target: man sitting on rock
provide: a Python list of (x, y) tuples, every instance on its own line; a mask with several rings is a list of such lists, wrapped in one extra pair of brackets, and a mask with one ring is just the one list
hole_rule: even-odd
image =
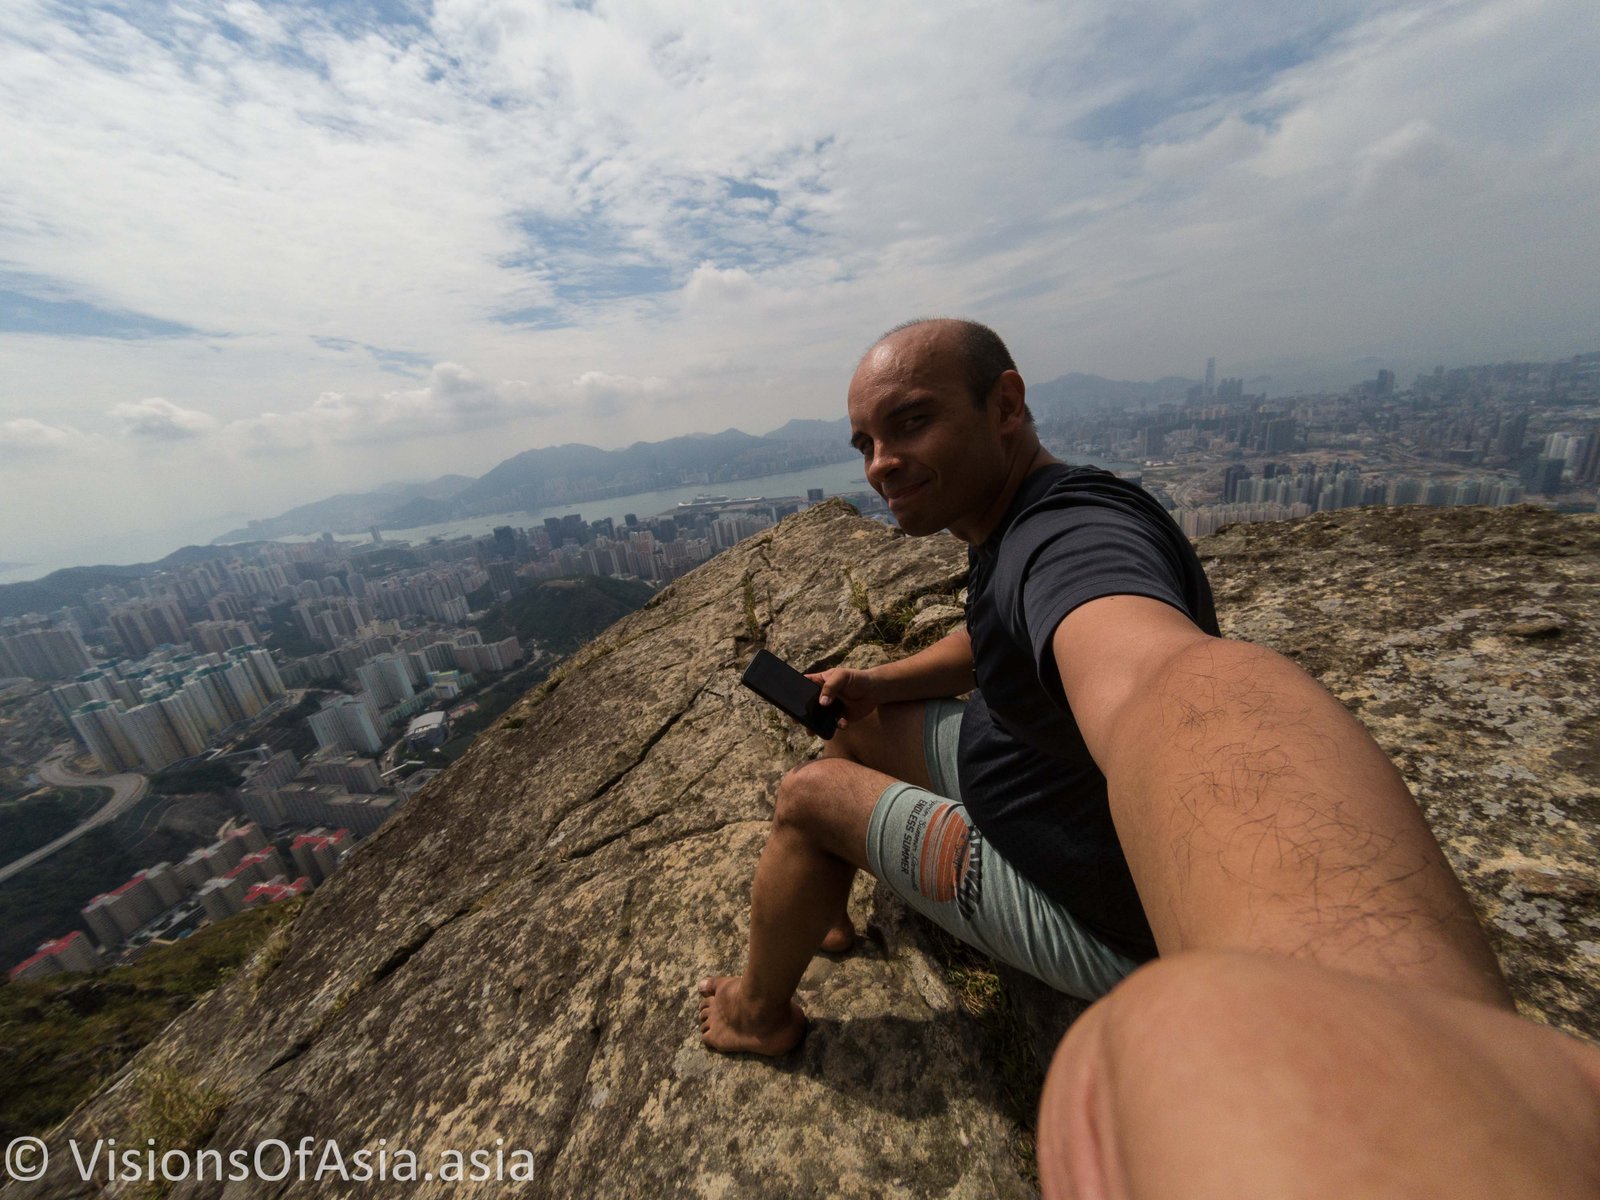
[[(749, 958), (743, 974), (700, 983), (702, 1037), (713, 1049), (782, 1055), (806, 1029), (793, 995), (813, 954), (854, 941), (845, 907), (855, 870), (862, 867), (951, 934), (1080, 998), (1107, 996), (1073, 1026), (1047, 1076), (1038, 1139), (1046, 1193), (1071, 1196), (1414, 1195), (1592, 1195), (1600, 1191), (1600, 1051), (1516, 1018), (1497, 964), (1466, 897), (1393, 765), (1348, 711), (1294, 664), (1265, 648), (1220, 638), (1204, 573), (1187, 540), (1148, 494), (1103, 472), (1061, 464), (1041, 448), (1014, 363), (994, 332), (969, 322), (932, 320), (892, 329), (863, 357), (848, 391), (852, 441), (902, 529), (915, 537), (946, 529), (970, 545), (966, 628), (907, 659), (868, 670), (836, 668), (815, 676), (843, 719), (821, 757), (786, 774), (753, 885)], [(1115, 985), (1159, 951), (1162, 961)]]

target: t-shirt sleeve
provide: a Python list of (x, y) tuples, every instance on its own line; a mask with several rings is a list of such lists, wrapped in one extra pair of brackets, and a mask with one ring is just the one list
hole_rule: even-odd
[(1160, 600), (1195, 618), (1185, 601), (1182, 561), (1170, 538), (1182, 534), (1157, 528), (1151, 518), (1113, 506), (1082, 504), (1030, 516), (1026, 538), (1017, 538), (1018, 549), (1028, 556), (1022, 579), (1017, 617), (1032, 652), (1041, 683), (1060, 703), (1065, 704), (1051, 642), (1058, 625), (1071, 611), (1092, 600), (1113, 595), (1138, 595)]

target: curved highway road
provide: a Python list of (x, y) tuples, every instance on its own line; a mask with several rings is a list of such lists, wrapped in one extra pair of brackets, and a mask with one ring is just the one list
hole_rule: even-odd
[(60, 761), (69, 750), (58, 752), (39, 766), (38, 774), (45, 782), (61, 787), (108, 787), (112, 789), (112, 797), (108, 802), (67, 833), (0, 868), (0, 884), (71, 842), (89, 830), (107, 823), (131, 808), (144, 797), (147, 787), (147, 777), (131, 773), (106, 776), (83, 776), (68, 771)]

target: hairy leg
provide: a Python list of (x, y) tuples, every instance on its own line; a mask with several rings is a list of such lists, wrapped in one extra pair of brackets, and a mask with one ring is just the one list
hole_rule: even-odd
[(1138, 971), (1080, 1019), (1062, 1042), (1048, 1075), (1039, 1113), (1038, 1160), (1046, 1200), (1184, 1196), (1188, 1200), (1267, 1196), (1285, 1200), (1490, 1197), (1562, 1199), (1600, 1195), (1600, 1049), (1490, 1006), (1417, 985), (1369, 979), (1300, 961), (1246, 954), (1189, 951)]
[(867, 828), (876, 800), (894, 780), (878, 771), (841, 758), (825, 758), (789, 771), (780, 785), (772, 829), (762, 853), (753, 883), (749, 956), (743, 976), (711, 977), (700, 982), (700, 1019), (703, 1041), (714, 1049), (776, 1055), (788, 1051), (804, 1033), (804, 1018), (792, 998), (804, 971), (830, 929), (837, 926), (856, 869), (866, 867)]
[(926, 762), (924, 727), (927, 704), (921, 701), (881, 705), (865, 717), (852, 722), (832, 739), (823, 743), (822, 758), (845, 759), (868, 767), (899, 780), (927, 788), (932, 786)]
[[(824, 744), (821, 758), (855, 762), (897, 779), (924, 787), (932, 787), (925, 756), (924, 727), (927, 705), (921, 701), (881, 705), (867, 716), (851, 723)], [(856, 933), (848, 914), (848, 884), (837, 915), (820, 948), (827, 953), (845, 953), (855, 945)]]
[(1122, 732), (1126, 746), (1108, 772), (1111, 814), (1162, 954), (1185, 950), (1255, 951), (1302, 959), (1380, 979), (1420, 983), (1510, 1010), (1510, 996), (1469, 901), (1395, 766), (1346, 708), (1297, 666), (1273, 652), (1242, 643), (1203, 639), (1174, 656), (1148, 701), (1133, 711)]

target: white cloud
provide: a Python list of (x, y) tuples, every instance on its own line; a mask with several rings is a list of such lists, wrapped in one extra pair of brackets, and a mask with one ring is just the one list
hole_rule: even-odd
[(324, 392), (308, 407), (287, 413), (266, 413), (232, 423), (227, 433), (247, 451), (264, 452), (304, 449), (320, 445), (348, 445), (435, 437), (484, 428), (549, 412), (549, 406), (537, 398), (532, 387), (522, 380), (488, 381), (459, 365), (446, 362), (434, 366), (424, 387), (367, 393)]
[(218, 425), (214, 418), (201, 411), (183, 408), (161, 397), (153, 397), (142, 400), (117, 404), (110, 411), (110, 415), (122, 425), (124, 432), (133, 437), (163, 440), (185, 440), (199, 437), (213, 430)]
[(608, 419), (613, 418), (641, 404), (653, 404), (674, 398), (674, 391), (667, 380), (657, 377), (642, 378), (591, 370), (583, 373), (572, 382), (571, 389), (585, 409), (595, 416)]
[(754, 277), (742, 267), (723, 269), (709, 262), (702, 262), (690, 275), (683, 289), (684, 301), (691, 306), (709, 305), (713, 306), (750, 301), (758, 291)]
[[(0, 297), (16, 276), (49, 285), (39, 312), (72, 324), (71, 301), (206, 332), (161, 338), (9, 330), (0, 343), (0, 418), (177, 437), (215, 432), (184, 478), (192, 493), (239, 503), (236, 448), (300, 451), (274, 463), (280, 487), (316, 488), (392, 458), (500, 449), (473, 432), (497, 429), (506, 453), (557, 440), (622, 441), (835, 412), (854, 357), (882, 327), (919, 312), (961, 312), (996, 323), (1034, 380), (1075, 368), (1134, 378), (1199, 368), (1210, 353), (1232, 374), (1266, 361), (1409, 353), (1455, 363), (1593, 349), (1600, 180), (1600, 76), (1589, 63), (1600, 25), (1593, 0), (1331, 0), (1315, 13), (1273, 0), (966, 4), (897, 0), (870, 5), (609, 0), (590, 9), (517, 0), (439, 0), (386, 24), (396, 7), (216, 0), (83, 7), (14, 0), (0, 7)], [(118, 494), (71, 481), (82, 505), (110, 511)]]
[(14, 460), (45, 459), (68, 455), (80, 450), (85, 444), (84, 434), (75, 429), (50, 425), (32, 418), (17, 418), (0, 422), (0, 458)]

